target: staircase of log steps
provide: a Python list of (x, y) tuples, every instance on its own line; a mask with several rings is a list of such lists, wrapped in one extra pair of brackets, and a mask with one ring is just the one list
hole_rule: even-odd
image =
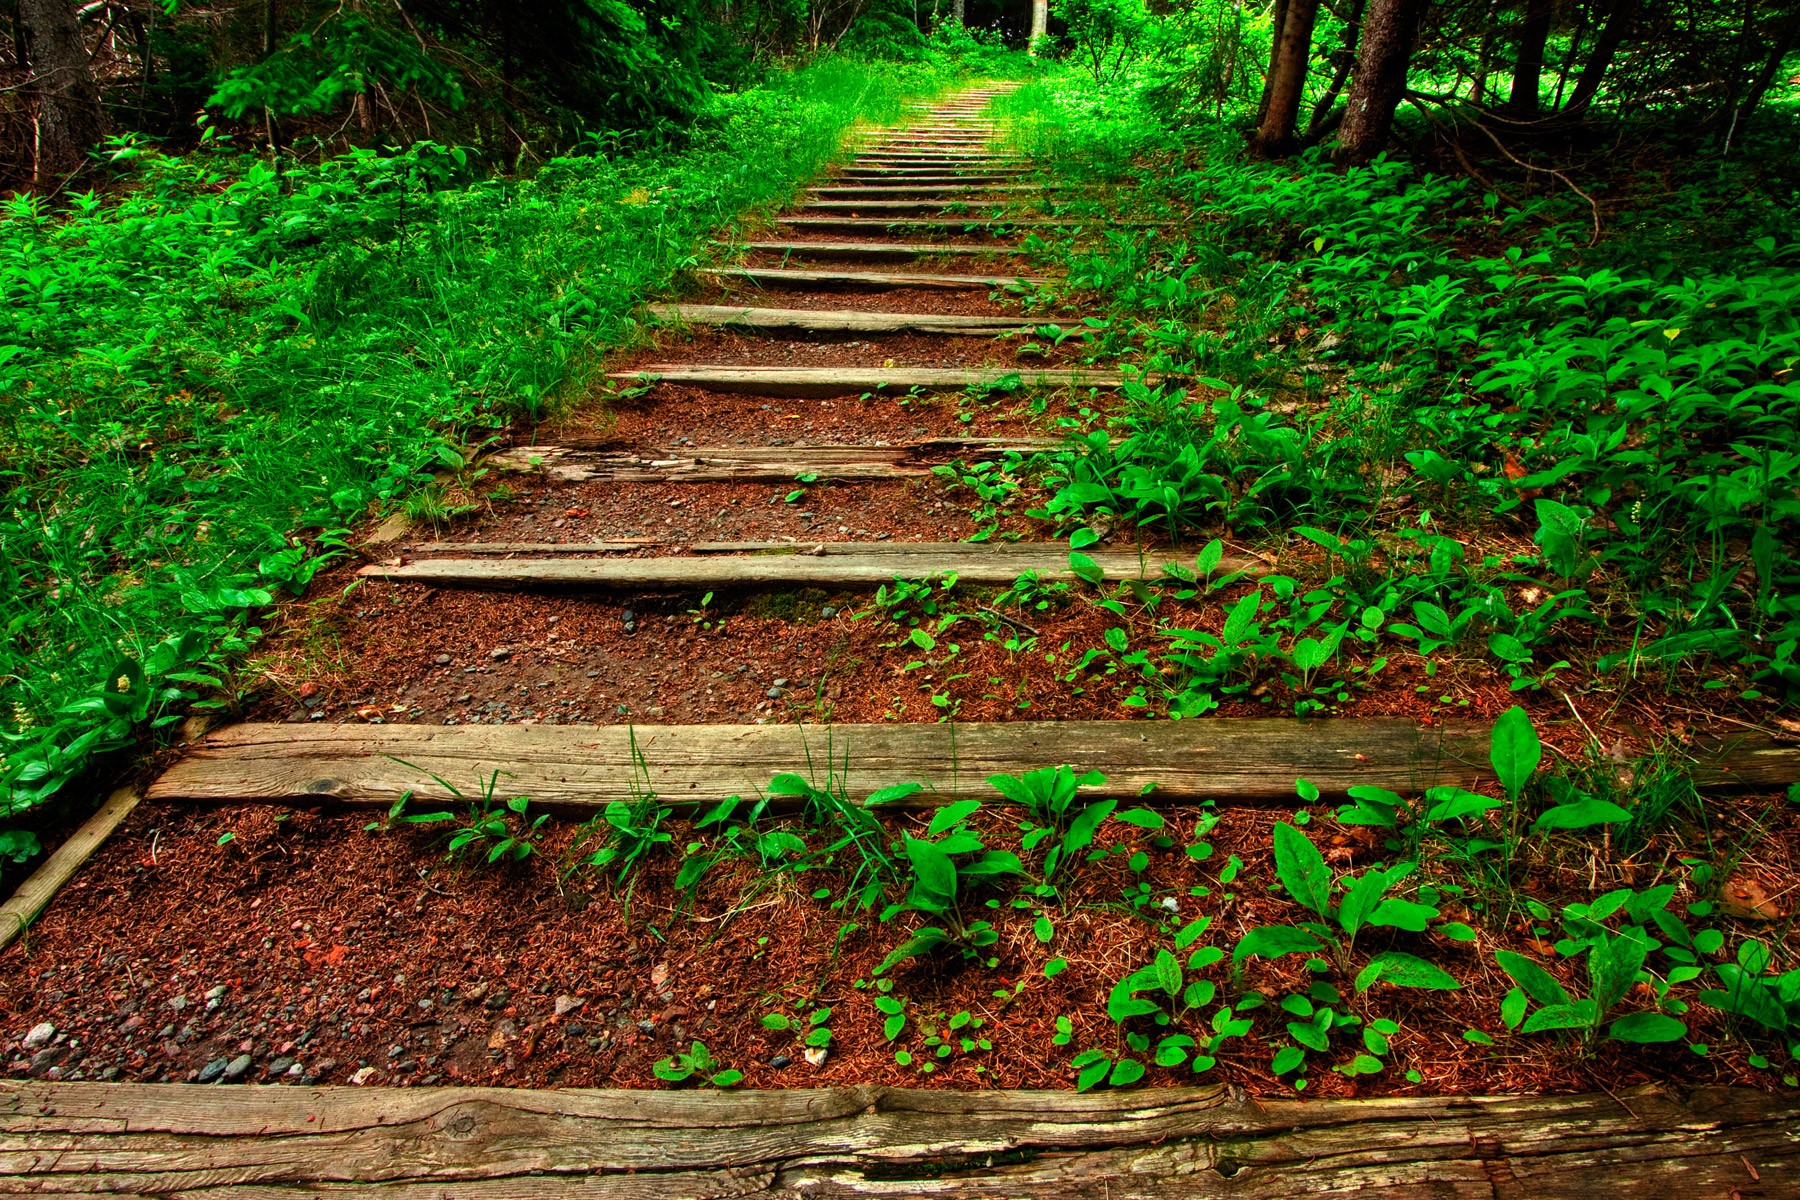
[[(0, 1085), (0, 1190), (205, 1195), (244, 1184), (269, 1197), (356, 1190), (479, 1198), (869, 1195), (1123, 1197), (1330, 1195), (1558, 1197), (1589, 1191), (1657, 1196), (1792, 1194), (1766, 1182), (1800, 1177), (1799, 1104), (1726, 1088), (1677, 1098), (1650, 1088), (1619, 1096), (1263, 1101), (1217, 1087), (1093, 1094), (843, 1088), (730, 1094), (366, 1088), (236, 1088), (17, 1081)], [(822, 751), (844, 764), (853, 798), (904, 779), (926, 784), (907, 804), (994, 797), (983, 778), (1066, 762), (1106, 773), (1104, 793), (1156, 802), (1288, 800), (1300, 775), (1331, 797), (1361, 783), (1401, 790), (1486, 783), (1486, 725), (1379, 720), (1215, 720), (853, 725), (407, 725), (239, 723), (202, 738), (145, 793), (152, 801), (389, 804), (406, 792), (444, 800), (434, 783), (506, 770), (508, 791), (578, 814), (630, 796), (635, 763), (646, 763), (659, 796), (696, 805), (757, 790)], [(973, 88), (922, 110), (915, 125), (867, 138), (851, 164), (778, 220), (783, 235), (738, 246), (743, 260), (707, 272), (712, 302), (657, 306), (656, 316), (680, 329), (722, 328), (769, 338), (769, 362), (658, 362), (619, 381), (646, 385), (649, 404), (963, 390), (1018, 370), (970, 364), (958, 348), (1037, 323), (987, 302), (992, 291), (1028, 279), (1009, 261), (1019, 232), (1056, 223), (1034, 205), (1025, 162), (994, 147), (994, 86)], [(1066, 578), (1067, 546), (830, 540), (808, 546), (716, 542), (645, 556), (643, 542), (456, 542), (413, 542), (402, 559), (365, 568), (366, 585), (585, 590), (871, 588), (900, 576), (1008, 585), (1025, 569)], [(914, 480), (941, 461), (990, 457), (1030, 439), (949, 439), (893, 444), (879, 428), (854, 441), (639, 447), (519, 446), (488, 461), (562, 484), (786, 483), (805, 473), (829, 480)], [(934, 340), (947, 361), (896, 367), (805, 367), (808, 334)], [(1793, 749), (1765, 746), (1701, 776), (1703, 786), (1777, 785), (1795, 776)], [(1191, 554), (1094, 553), (1108, 579), (1153, 578)], [(1116, 374), (1055, 368), (1022, 374), (1027, 389), (1115, 388)], [(941, 303), (882, 306), (887, 294), (941, 296)], [(131, 795), (101, 813), (116, 825), (136, 801)]]
[[(434, 798), (436, 783), (499, 768), (536, 803), (584, 813), (631, 796), (634, 755), (643, 753), (658, 794), (696, 804), (754, 791), (828, 747), (858, 799), (901, 778), (927, 785), (911, 802), (932, 805), (991, 793), (985, 777), (1067, 762), (1104, 772), (1109, 793), (1129, 798), (1154, 783), (1158, 802), (1279, 800), (1302, 775), (1333, 795), (1363, 782), (1398, 790), (1481, 782), (1486, 732), (1473, 724), (1423, 731), (1407, 720), (1237, 720), (831, 724), (486, 725), (240, 724), (214, 732), (150, 787), (151, 800), (218, 802), (254, 798), (386, 806), (405, 791)], [(665, 361), (615, 373), (619, 386), (642, 385), (652, 407), (952, 392), (1017, 376), (1025, 390), (1117, 389), (1118, 371), (969, 363), (969, 347), (1044, 323), (993, 297), (1037, 278), (1018, 269), (1017, 244), (1027, 231), (1050, 225), (1026, 160), (999, 148), (987, 107), (1003, 86), (975, 88), (922, 110), (914, 125), (865, 135), (849, 164), (777, 218), (779, 235), (725, 248), (727, 264), (701, 271), (710, 302), (654, 305), (673, 332), (719, 329), (757, 336), (758, 362)], [(1064, 542), (922, 543), (885, 537), (798, 544), (714, 541), (648, 549), (642, 541), (412, 541), (403, 557), (362, 568), (368, 585), (631, 593), (876, 588), (897, 578), (932, 579), (953, 572), (964, 585), (1008, 586), (1027, 570), (1048, 581), (1073, 579)], [(698, 483), (791, 484), (797, 477), (906, 485), (952, 459), (972, 462), (1052, 442), (1019, 437), (894, 440), (879, 410), (853, 439), (791, 442), (769, 427), (761, 444), (604, 447), (552, 444), (516, 445), (485, 460), (490, 469), (533, 473), (566, 486)], [(1190, 566), (1195, 552), (1092, 548), (1088, 553), (1108, 581), (1163, 578), (1166, 565)], [(807, 366), (817, 338), (863, 338), (867, 365)], [(912, 348), (905, 366), (885, 356), (898, 338)], [(1266, 570), (1254, 560), (1228, 560), (1224, 569)], [(882, 304), (892, 294), (915, 297), (911, 305)]]

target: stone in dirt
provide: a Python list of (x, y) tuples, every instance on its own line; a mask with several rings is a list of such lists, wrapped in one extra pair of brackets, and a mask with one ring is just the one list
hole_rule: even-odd
[(828, 1055), (827, 1049), (823, 1047), (815, 1047), (804, 1050), (804, 1056), (807, 1062), (815, 1068), (823, 1066)]
[(21, 1041), (21, 1047), (26, 1050), (34, 1051), (48, 1044), (56, 1032), (54, 1025), (48, 1022), (43, 1022), (34, 1026), (26, 1033)]
[(377, 1078), (379, 1073), (375, 1067), (369, 1066), (364, 1066), (350, 1075), (348, 1082), (353, 1085), (360, 1086), (366, 1085)]
[(230, 1064), (230, 1060), (220, 1057), (210, 1061), (200, 1070), (196, 1082), (203, 1084), (210, 1084), (222, 1077)]
[(249, 1069), (253, 1061), (250, 1054), (241, 1054), (231, 1060), (229, 1064), (224, 1068), (223, 1077), (226, 1081), (234, 1081), (242, 1077)]
[(566, 995), (559, 995), (554, 1002), (554, 1011), (557, 1016), (563, 1016), (585, 1005), (586, 1000)]

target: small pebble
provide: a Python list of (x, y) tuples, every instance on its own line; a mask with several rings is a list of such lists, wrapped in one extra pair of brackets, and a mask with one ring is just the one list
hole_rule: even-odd
[(228, 1081), (234, 1081), (242, 1077), (249, 1069), (252, 1064), (252, 1056), (248, 1054), (241, 1054), (234, 1058), (230, 1062), (224, 1069), (223, 1078)]
[(833, 606), (828, 605), (821, 608), (821, 617), (827, 619), (834, 618), (839, 610)]
[(217, 985), (205, 991), (204, 998), (209, 1001), (219, 1000), (226, 994), (228, 989), (225, 985)]
[(769, 1061), (769, 1065), (773, 1068), (777, 1069), (781, 1069), (791, 1065), (791, 1060), (787, 1055), (778, 1054)]
[(639, 1030), (646, 1034), (654, 1034), (656, 1030), (655, 1022), (651, 1020), (642, 1020), (636, 1023)]
[(48, 1022), (42, 1022), (33, 1027), (25, 1035), (21, 1042), (21, 1047), (26, 1050), (34, 1051), (48, 1044), (56, 1032), (54, 1025)]
[(434, 658), (435, 665), (446, 666), (452, 664), (452, 656), (446, 653), (441, 653)]
[(567, 995), (559, 995), (554, 1002), (554, 1011), (557, 1016), (563, 1016), (585, 1005), (585, 1000)]
[(786, 678), (778, 678), (773, 681), (773, 686), (777, 688), (784, 688), (788, 686), (790, 681)]
[(221, 1078), (232, 1061), (220, 1056), (210, 1061), (200, 1070), (196, 1082), (203, 1084), (210, 1084)]
[(823, 1066), (829, 1053), (825, 1047), (813, 1047), (805, 1049), (804, 1056), (807, 1062), (815, 1068)]
[(365, 1066), (352, 1073), (348, 1081), (352, 1085), (361, 1086), (367, 1084), (377, 1077), (379, 1073), (375, 1067)]
[(765, 694), (770, 699), (779, 699), (786, 693), (779, 687), (769, 687)]
[(494, 661), (504, 661), (510, 658), (511, 654), (511, 650), (506, 647), (497, 647), (490, 651), (488, 657)]

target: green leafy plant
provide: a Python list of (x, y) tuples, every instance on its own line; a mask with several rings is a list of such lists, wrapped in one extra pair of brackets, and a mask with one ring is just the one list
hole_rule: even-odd
[(911, 875), (905, 899), (882, 912), (884, 922), (909, 911), (919, 913), (938, 923), (919, 927), (884, 959), (874, 973), (881, 975), (906, 959), (948, 948), (974, 959), (998, 941), (999, 934), (988, 921), (966, 919), (962, 907), (972, 889), (1000, 877), (1024, 873), (1019, 858), (1012, 852), (988, 850), (964, 822), (980, 807), (977, 801), (961, 801), (937, 811), (928, 829), (928, 838), (903, 837), (903, 848)]
[(695, 1040), (687, 1052), (678, 1052), (657, 1062), (652, 1070), (659, 1079), (674, 1083), (697, 1081), (722, 1089), (734, 1086), (743, 1080), (743, 1072), (733, 1069), (722, 1069), (704, 1043)]

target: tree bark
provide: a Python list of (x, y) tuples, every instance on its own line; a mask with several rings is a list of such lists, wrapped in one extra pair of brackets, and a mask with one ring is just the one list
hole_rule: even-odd
[(1520, 30), (1509, 100), (1507, 107), (1512, 114), (1528, 118), (1537, 115), (1540, 105), (1540, 90), (1545, 51), (1554, 12), (1554, 0), (1528, 0), (1524, 20)]
[(1787, 13), (1784, 20), (1774, 31), (1769, 54), (1763, 66), (1733, 110), (1729, 123), (1723, 134), (1722, 147), (1728, 153), (1738, 132), (1748, 120), (1771, 86), (1784, 60), (1800, 38), (1800, 3), (1796, 3)]
[(1289, 0), (1275, 0), (1272, 15), (1272, 31), (1269, 55), (1269, 69), (1265, 74), (1265, 84), (1259, 103), (1256, 123), (1261, 124), (1267, 114), (1274, 85), (1275, 74), (1274, 65), (1279, 56), (1282, 34), (1284, 29)]
[(1284, 21), (1270, 68), (1268, 103), (1253, 140), (1254, 151), (1265, 156), (1276, 157), (1292, 152), (1295, 144), (1296, 122), (1304, 88), (1319, 0), (1288, 0)]
[(1365, 0), (1353, 0), (1347, 19), (1342, 48), (1335, 54), (1337, 69), (1328, 88), (1313, 109), (1304, 140), (1304, 145), (1311, 146), (1322, 140), (1341, 119), (1341, 115), (1334, 115), (1332, 110), (1350, 77), (1359, 42)]
[(1030, 38), (1028, 45), (1029, 52), (1033, 55), (1037, 54), (1040, 40), (1047, 35), (1048, 15), (1048, 0), (1032, 0), (1032, 22)]
[(1623, 42), (1627, 30), (1636, 16), (1638, 0), (1615, 0), (1592, 53), (1563, 112), (1578, 114), (1585, 110), (1599, 90), (1612, 61)]
[(1349, 96), (1334, 158), (1344, 165), (1363, 165), (1375, 157), (1385, 147), (1395, 111), (1405, 92), (1409, 62), (1426, 0), (1372, 0), (1363, 22), (1352, 89)]
[(99, 92), (95, 83), (73, 5), (67, 0), (19, 0), (18, 15), (25, 29), (31, 70), (31, 93), (36, 103), (34, 161), (34, 183), (40, 188), (54, 185), (84, 168), (89, 150), (101, 139), (102, 121)]

